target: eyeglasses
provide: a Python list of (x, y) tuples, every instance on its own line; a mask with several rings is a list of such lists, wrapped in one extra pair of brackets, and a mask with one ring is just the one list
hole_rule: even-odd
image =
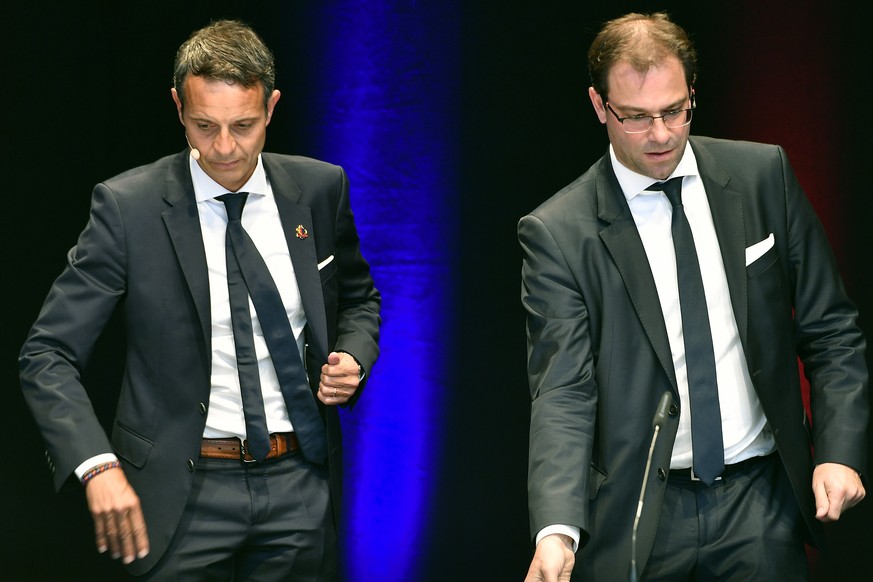
[(672, 129), (683, 127), (691, 123), (693, 111), (696, 107), (693, 95), (691, 96), (691, 107), (667, 112), (659, 116), (643, 115), (637, 115), (625, 117), (620, 117), (612, 108), (607, 101), (605, 105), (621, 124), (624, 131), (629, 134), (639, 134), (648, 132), (653, 125), (655, 119), (661, 119), (666, 127)]

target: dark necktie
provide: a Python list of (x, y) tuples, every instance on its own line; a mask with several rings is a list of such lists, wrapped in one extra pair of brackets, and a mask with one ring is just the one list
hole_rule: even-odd
[(682, 177), (675, 177), (666, 182), (653, 185), (650, 189), (655, 190), (662, 189), (673, 206), (672, 221), (672, 232), (677, 264), (678, 284), (690, 402), (694, 473), (707, 485), (711, 485), (724, 470), (724, 449), (714, 353), (711, 330), (698, 257), (691, 229), (684, 210), (681, 197)]
[(241, 224), (241, 216), (248, 193), (242, 192), (222, 195), (217, 198), (225, 204), (228, 216), (226, 247), (231, 310), (250, 455), (261, 461), (270, 450), (254, 346), (248, 296), (252, 299), (277, 376), (290, 418), (305, 458), (311, 462), (322, 463), (326, 457), (326, 438), (324, 426), (313, 394), (308, 383), (295, 338), (277, 287), (262, 257)]

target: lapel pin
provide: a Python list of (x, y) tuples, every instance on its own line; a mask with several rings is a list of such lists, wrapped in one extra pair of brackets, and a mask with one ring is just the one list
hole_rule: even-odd
[(304, 239), (308, 238), (309, 235), (307, 229), (301, 224), (296, 227), (296, 237), (300, 239)]

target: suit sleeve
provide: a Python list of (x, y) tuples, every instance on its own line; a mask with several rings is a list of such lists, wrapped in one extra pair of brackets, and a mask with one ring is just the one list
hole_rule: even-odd
[(19, 358), (20, 379), (24, 397), (45, 440), (56, 487), (60, 488), (81, 462), (98, 454), (112, 451), (109, 441), (95, 414), (82, 381), (82, 371), (86, 367), (96, 342), (124, 292), (124, 239), (119, 210), (109, 189), (104, 186), (96, 186), (92, 197), (90, 217), (75, 246), (69, 251), (65, 268), (54, 282), (21, 350)]
[(789, 240), (788, 256), (794, 288), (795, 323), (798, 353), (810, 386), (812, 422), (815, 463), (836, 462), (850, 466), (866, 475), (868, 415), (868, 372), (865, 361), (866, 342), (857, 324), (858, 313), (856, 307), (848, 297), (824, 229), (796, 179), (783, 150), (779, 147), (785, 190)]
[(595, 428), (597, 397), (589, 320), (586, 304), (561, 248), (548, 228), (537, 216), (530, 215), (521, 219), (518, 226), (518, 235), (523, 254), (521, 300), (526, 313), (529, 388), (532, 402), (530, 428), (528, 491), (531, 532), (533, 536), (544, 527), (555, 524), (573, 525), (581, 529), (580, 546), (588, 539), (588, 482)]
[[(360, 363), (367, 375), (366, 380), (379, 355), (379, 337), (381, 296), (375, 286), (368, 263), (363, 256), (360, 245), (360, 240), (349, 201), (349, 183), (346, 173), (342, 171), (340, 196), (336, 218), (336, 256), (338, 283), (337, 312), (336, 326), (337, 338), (334, 350), (349, 352)], [(355, 399), (360, 395), (362, 385), (356, 394)]]

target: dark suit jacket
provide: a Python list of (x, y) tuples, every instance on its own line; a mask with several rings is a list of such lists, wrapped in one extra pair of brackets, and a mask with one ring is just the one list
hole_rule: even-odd
[[(676, 404), (657, 440), (637, 541), (639, 572), (644, 568), (654, 540), (680, 411), (674, 368), (654, 280), (631, 213), (606, 155), (583, 175), (519, 221), (518, 232), (523, 252), (522, 299), (527, 315), (529, 381), (532, 399), (529, 471), (529, 508), (532, 533), (557, 522), (581, 527), (583, 548), (577, 554), (577, 568), (587, 579), (627, 579), (631, 550), (631, 534), (652, 434), (652, 420), (661, 395), (669, 390)], [(821, 526), (814, 518), (814, 500), (811, 487), (813, 463), (837, 462), (865, 471), (868, 412), (865, 341), (856, 323), (857, 311), (846, 295), (824, 231), (780, 147), (691, 136), (690, 140), (706, 190), (724, 262), (731, 300), (752, 381), (775, 436), (779, 454), (815, 543), (822, 543)], [(810, 380), (812, 407), (811, 430), (801, 397), (798, 355)], [(757, 260), (745, 265), (745, 249), (772, 235), (776, 244)]]
[[(130, 567), (135, 574), (146, 571), (165, 553), (187, 499), (198, 460), (210, 392), (211, 348), (209, 288), (204, 248), (186, 151), (119, 175), (94, 187), (89, 223), (68, 255), (67, 266), (56, 280), (21, 351), (20, 364), (23, 391), (46, 443), (57, 489), (71, 478), (74, 468), (92, 456), (112, 450), (121, 458), (126, 475), (141, 500), (150, 539), (151, 554)], [(331, 350), (348, 351), (369, 371), (377, 359), (380, 300), (359, 247), (359, 241), (349, 204), (347, 176), (340, 167), (310, 159), (264, 153), (263, 162), (277, 201), (306, 316), (306, 363), (311, 386), (316, 391), (321, 367)], [(80, 376), (107, 321), (116, 309), (122, 309), (126, 336), (126, 364), (110, 441), (94, 414)], [(336, 408), (319, 405), (327, 427), (334, 518), (339, 511), (342, 460), (339, 419)], [(297, 225), (304, 225), (309, 237), (296, 237)], [(332, 255), (334, 259), (319, 271), (318, 264)]]

